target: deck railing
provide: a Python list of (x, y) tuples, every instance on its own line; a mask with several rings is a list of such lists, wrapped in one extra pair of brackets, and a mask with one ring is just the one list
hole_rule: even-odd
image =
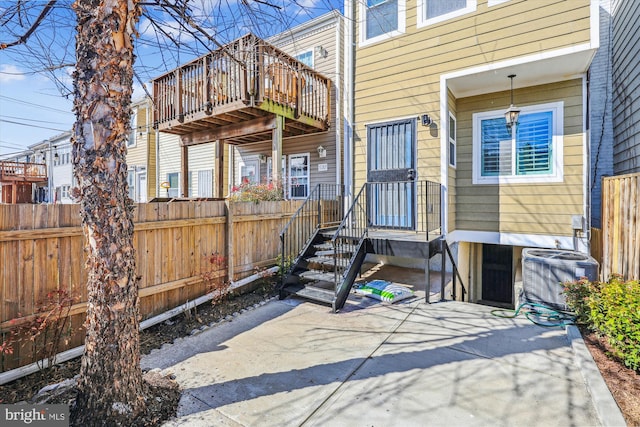
[(47, 180), (46, 165), (42, 163), (28, 163), (8, 161), (0, 161), (0, 181), (30, 181)]
[(178, 68), (154, 80), (154, 98), (156, 110), (155, 121), (161, 127), (169, 126), (174, 120), (180, 123), (247, 106), (259, 107), (265, 101), (270, 101), (278, 105), (295, 110), (295, 116), (305, 116), (313, 120), (329, 123), (330, 80), (273, 46), (253, 35), (249, 34)]

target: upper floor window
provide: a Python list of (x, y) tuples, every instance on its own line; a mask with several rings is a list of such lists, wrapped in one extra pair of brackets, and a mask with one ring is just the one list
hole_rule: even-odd
[(133, 110), (131, 116), (131, 129), (128, 140), (127, 141), (127, 147), (135, 147), (136, 143), (137, 127), (138, 127), (137, 122), (137, 110)]
[(70, 153), (71, 150), (69, 145), (66, 145), (60, 148), (54, 148), (53, 155), (53, 165), (58, 166), (62, 165), (69, 164), (71, 160)]
[(475, 11), (477, 0), (418, 0), (418, 27), (430, 25), (439, 22), (447, 20)]
[(449, 111), (449, 125), (448, 129), (449, 149), (448, 153), (449, 165), (456, 168), (456, 142), (457, 134), (456, 119), (454, 115)]
[(311, 68), (315, 67), (314, 66), (314, 59), (313, 50), (310, 50), (299, 54), (295, 56), (296, 59)]
[(563, 147), (563, 102), (559, 102), (523, 108), (513, 133), (506, 126), (503, 110), (473, 114), (473, 184), (482, 184), (548, 182), (561, 182), (563, 178)]
[(361, 6), (361, 29), (360, 44), (364, 45), (378, 41), (404, 33), (405, 27), (405, 19), (406, 11), (405, 0), (366, 0)]

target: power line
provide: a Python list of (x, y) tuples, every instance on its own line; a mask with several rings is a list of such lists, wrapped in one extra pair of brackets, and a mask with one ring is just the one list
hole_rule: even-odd
[(30, 122), (34, 122), (51, 124), (60, 125), (66, 125), (66, 123), (56, 122), (47, 121), (28, 118), (19, 117), (4, 115), (0, 115), (0, 120), (5, 118), (19, 120)]
[(25, 126), (30, 127), (39, 128), (48, 130), (52, 130), (60, 132), (66, 132), (70, 130), (68, 129), (62, 129), (40, 126), (24, 123), (17, 122), (8, 120), (0, 119), (0, 122), (3, 122), (12, 124)]
[(51, 111), (68, 114), (72, 114), (72, 112), (51, 107), (26, 101), (10, 97), (4, 95), (0, 95), (0, 98), (8, 100), (22, 104), (32, 106)]

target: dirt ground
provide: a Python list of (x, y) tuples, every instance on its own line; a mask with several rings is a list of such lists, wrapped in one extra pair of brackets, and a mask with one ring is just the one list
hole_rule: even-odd
[[(200, 327), (214, 323), (250, 307), (254, 307), (276, 295), (274, 282), (265, 282), (257, 290), (247, 294), (231, 297), (223, 304), (214, 305), (206, 303), (195, 309), (166, 321), (141, 332), (141, 352), (147, 355), (152, 349), (159, 348), (166, 343), (171, 343), (177, 338), (187, 336)], [(583, 337), (596, 362), (604, 379), (617, 402), (629, 426), (640, 427), (640, 375), (626, 367), (618, 361), (609, 357), (610, 353), (604, 341), (596, 336), (583, 331)], [(30, 401), (42, 387), (72, 378), (79, 372), (80, 358), (58, 365), (45, 372), (39, 372), (0, 387), (0, 403), (14, 403), (22, 401)], [(180, 396), (179, 390), (167, 386), (156, 378), (156, 382), (150, 379), (150, 409), (144, 418), (136, 425), (147, 426), (158, 425), (175, 414)], [(75, 398), (72, 389), (52, 398), (48, 403), (70, 403)]]

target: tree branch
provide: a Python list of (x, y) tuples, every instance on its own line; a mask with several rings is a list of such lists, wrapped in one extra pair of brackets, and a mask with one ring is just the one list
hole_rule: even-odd
[(38, 17), (27, 31), (15, 41), (8, 43), (0, 43), (0, 50), (2, 50), (14, 46), (25, 43), (27, 40), (40, 24), (49, 13), (57, 1), (58, 0), (50, 0), (47, 4), (43, 9)]

